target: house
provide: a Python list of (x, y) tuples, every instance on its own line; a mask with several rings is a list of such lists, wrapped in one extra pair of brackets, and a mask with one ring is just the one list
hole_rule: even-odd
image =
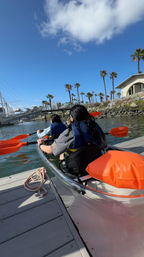
[(120, 84), (117, 87), (116, 85), (116, 89), (121, 89), (121, 97), (126, 97), (131, 96), (140, 92), (144, 92), (144, 73), (138, 73), (136, 74), (135, 74), (131, 76), (124, 81)]

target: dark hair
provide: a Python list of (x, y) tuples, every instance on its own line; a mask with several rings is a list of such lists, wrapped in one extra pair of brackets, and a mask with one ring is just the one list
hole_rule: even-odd
[(105, 141), (105, 136), (102, 130), (98, 124), (95, 121), (94, 117), (91, 116), (85, 107), (85, 106), (78, 104), (72, 107), (70, 111), (70, 114), (73, 118), (75, 125), (80, 132), (81, 133), (79, 126), (79, 121), (83, 121), (85, 124), (90, 134), (92, 135), (93, 139), (97, 139), (99, 136), (99, 130), (101, 133), (101, 135), (104, 141)]
[(85, 120), (87, 120), (91, 119), (91, 117), (87, 110), (83, 105), (78, 104), (76, 105), (75, 105), (71, 108), (70, 113), (71, 117), (72, 116), (74, 120), (74, 122)]
[(61, 120), (60, 116), (56, 114), (52, 114), (50, 118), (52, 121), (52, 123), (56, 122), (60, 123), (58, 122), (61, 122)]

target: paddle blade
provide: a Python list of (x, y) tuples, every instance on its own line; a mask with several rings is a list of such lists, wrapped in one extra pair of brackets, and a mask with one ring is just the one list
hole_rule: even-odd
[(12, 145), (6, 146), (7, 145), (3, 146), (0, 146), (0, 155), (8, 154), (18, 151), (23, 145), (27, 145), (27, 142), (20, 142), (18, 140), (16, 145)]
[(101, 112), (91, 112), (90, 115), (94, 117), (98, 116)]
[(7, 143), (10, 145), (13, 144), (10, 142), (14, 142), (14, 145), (16, 140), (18, 142), (19, 139), (23, 139), (28, 137), (30, 135), (28, 134), (26, 135), (19, 135), (7, 140), (0, 140), (0, 145)]
[(123, 137), (127, 135), (128, 131), (128, 127), (124, 126), (122, 127), (113, 128), (107, 133), (110, 134), (116, 137)]
[(10, 139), (6, 140), (0, 140), (0, 144), (3, 142), (9, 142), (15, 140), (23, 139), (28, 137), (29, 136), (33, 135), (34, 134), (38, 132), (32, 132), (34, 133), (25, 134), (21, 134), (14, 137)]
[(26, 138), (31, 134), (20, 134), (22, 135), (18, 135), (10, 139), (11, 140), (17, 140)]
[(28, 134), (24, 134), (18, 135), (12, 138), (11, 140), (17, 140), (27, 138), (27, 137), (37, 133), (36, 131)]
[(19, 140), (3, 140), (5, 141), (0, 141), (0, 148), (3, 147), (12, 147), (22, 142), (18, 141)]

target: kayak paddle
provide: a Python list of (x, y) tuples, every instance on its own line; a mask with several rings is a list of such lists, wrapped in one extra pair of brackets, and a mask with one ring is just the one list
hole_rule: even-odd
[(127, 126), (124, 126), (120, 127), (112, 128), (109, 132), (105, 133), (106, 135), (110, 134), (115, 137), (123, 137), (127, 135), (128, 131), (128, 127)]
[[(18, 140), (26, 138), (32, 135), (38, 133), (36, 132), (32, 132), (34, 133), (25, 134), (21, 134), (14, 137), (8, 140), (1, 140), (0, 143), (3, 142), (9, 141), (8, 142), (11, 140)], [(98, 116), (101, 112), (91, 112), (90, 115), (94, 117)]]
[(6, 140), (1, 140), (0, 143), (3, 142), (13, 140), (17, 140), (27, 138), (27, 137), (32, 135), (38, 132), (32, 132), (34, 133), (25, 134), (21, 134), (14, 137), (10, 139)]
[(91, 112), (90, 115), (94, 117), (98, 116), (101, 112)]
[(5, 147), (12, 147), (18, 144), (19, 143), (23, 143), (21, 141), (15, 140), (7, 140), (3, 141), (0, 141), (0, 148)]
[(18, 151), (22, 146), (31, 144), (35, 144), (38, 142), (23, 142), (17, 141), (17, 145), (15, 141), (13, 145), (12, 144), (1, 146), (0, 147), (0, 155), (8, 154)]
[[(22, 146), (32, 144), (36, 144), (37, 142), (38, 141), (30, 142), (21, 142), (17, 140), (13, 141), (15, 140), (9, 140), (9, 141), (8, 143), (8, 139), (7, 142), (0, 143), (0, 155), (8, 154), (18, 151)], [(120, 127), (112, 128), (109, 132), (105, 133), (106, 135), (110, 134), (115, 137), (123, 137), (127, 135), (128, 131), (128, 127), (124, 126), (122, 127)]]

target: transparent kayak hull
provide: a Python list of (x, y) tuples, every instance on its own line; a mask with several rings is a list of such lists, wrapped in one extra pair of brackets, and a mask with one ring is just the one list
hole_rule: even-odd
[(83, 182), (80, 183), (64, 175), (60, 169), (53, 162), (50, 157), (49, 160), (46, 155), (38, 148), (38, 151), (43, 161), (47, 171), (51, 173), (51, 180), (60, 196), (79, 232), (90, 252), (92, 256), (101, 257), (143, 257), (144, 255), (144, 190), (137, 190), (117, 188), (88, 177), (82, 178)]

